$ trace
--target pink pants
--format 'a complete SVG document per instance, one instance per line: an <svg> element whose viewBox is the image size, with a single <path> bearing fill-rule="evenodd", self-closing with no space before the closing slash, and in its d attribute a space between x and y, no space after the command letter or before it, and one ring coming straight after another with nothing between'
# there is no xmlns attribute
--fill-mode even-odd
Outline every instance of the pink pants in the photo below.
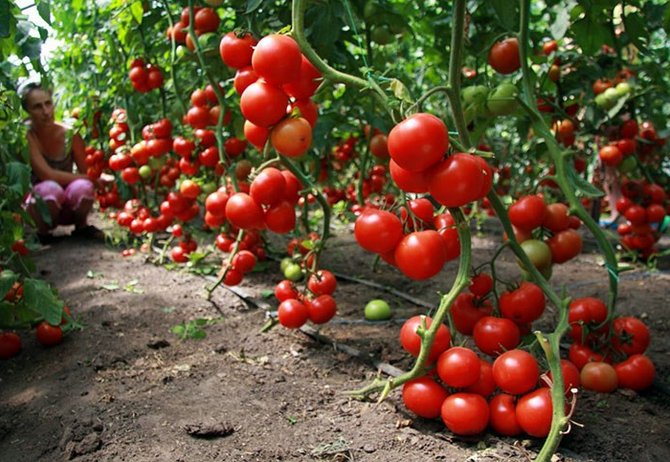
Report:
<svg viewBox="0 0 670 462"><path fill-rule="evenodd" d="M46 202L51 201L58 205L61 212L58 217L52 217L52 228L59 224L69 224L73 223L73 218L80 213L88 213L82 209L82 201L86 201L84 207L90 208L95 198L94 191L95 191L93 183L87 179L80 178L73 181L64 188L56 182L52 180L46 180L35 184L26 202L29 207L35 203L34 196L39 196Z"/></svg>

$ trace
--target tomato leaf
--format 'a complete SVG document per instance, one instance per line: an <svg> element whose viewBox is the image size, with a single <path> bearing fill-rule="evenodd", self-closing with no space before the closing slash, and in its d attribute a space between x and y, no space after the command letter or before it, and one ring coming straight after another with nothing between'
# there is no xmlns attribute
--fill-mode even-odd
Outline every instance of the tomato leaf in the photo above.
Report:
<svg viewBox="0 0 670 462"><path fill-rule="evenodd" d="M603 44L612 45L612 38L610 32L603 23L594 20L588 15L572 24L572 30L575 35L575 39L586 55L590 55L594 54L600 49Z"/></svg>
<svg viewBox="0 0 670 462"><path fill-rule="evenodd" d="M10 4L8 0L0 0L0 38L4 38L9 37L10 33L10 22L13 18L10 11Z"/></svg>
<svg viewBox="0 0 670 462"><path fill-rule="evenodd" d="M51 9L49 0L40 0L37 4L37 10L41 18L49 25L51 25Z"/></svg>
<svg viewBox="0 0 670 462"><path fill-rule="evenodd" d="M138 0L138 1L133 2L130 6L130 11L133 17L138 24L142 24L142 21L144 12L144 8L142 3L143 2Z"/></svg>
<svg viewBox="0 0 670 462"><path fill-rule="evenodd" d="M28 165L17 162L9 162L7 165L7 173L9 189L21 197L28 189L30 180L30 169Z"/></svg>
<svg viewBox="0 0 670 462"><path fill-rule="evenodd" d="M493 0L490 2L493 7L498 18L505 29L512 31L516 29L518 25L518 2L510 2L506 0Z"/></svg>
<svg viewBox="0 0 670 462"><path fill-rule="evenodd" d="M4 299L5 295L6 295L13 285L18 279L19 275L9 270L4 270L0 275L0 300Z"/></svg>
<svg viewBox="0 0 670 462"><path fill-rule="evenodd" d="M600 197L604 196L604 192L593 185L578 174L572 165L568 164L567 169L567 174L568 180L575 190L576 190L588 197Z"/></svg>
<svg viewBox="0 0 670 462"><path fill-rule="evenodd" d="M566 8L562 6L559 10L554 21L551 25L549 29L553 38L558 40L563 38L567 31L570 24L570 15L568 11L571 8Z"/></svg>
<svg viewBox="0 0 670 462"><path fill-rule="evenodd" d="M24 281L24 293L25 303L27 307L39 314L50 324L55 325L60 325L64 303L57 297L48 283L42 280L27 278Z"/></svg>
<svg viewBox="0 0 670 462"><path fill-rule="evenodd" d="M623 19L626 35L632 44L633 43L642 53L646 52L648 37L647 27L643 18L637 13L630 13L625 15Z"/></svg>
<svg viewBox="0 0 670 462"><path fill-rule="evenodd" d="M248 0L247 3L247 7L245 13L246 14L252 13L253 12L259 8L263 2L263 0Z"/></svg>

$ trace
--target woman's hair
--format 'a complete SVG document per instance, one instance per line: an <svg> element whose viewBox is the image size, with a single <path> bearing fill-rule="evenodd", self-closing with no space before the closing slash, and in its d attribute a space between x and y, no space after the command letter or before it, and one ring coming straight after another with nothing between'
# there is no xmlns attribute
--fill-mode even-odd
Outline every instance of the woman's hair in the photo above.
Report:
<svg viewBox="0 0 670 462"><path fill-rule="evenodd" d="M51 94L51 91L43 87L41 83L32 81L27 82L22 84L18 86L17 92L21 100L21 105L24 110L28 111L28 96L35 90L41 90Z"/></svg>

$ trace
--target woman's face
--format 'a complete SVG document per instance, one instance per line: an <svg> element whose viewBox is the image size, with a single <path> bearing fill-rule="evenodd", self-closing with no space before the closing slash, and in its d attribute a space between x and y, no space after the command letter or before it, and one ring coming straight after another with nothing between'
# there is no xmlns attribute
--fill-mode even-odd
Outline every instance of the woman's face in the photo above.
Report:
<svg viewBox="0 0 670 462"><path fill-rule="evenodd" d="M54 122L54 106L52 97L50 93L41 89L35 89L29 93L26 99L27 110L33 123L37 125L44 126Z"/></svg>

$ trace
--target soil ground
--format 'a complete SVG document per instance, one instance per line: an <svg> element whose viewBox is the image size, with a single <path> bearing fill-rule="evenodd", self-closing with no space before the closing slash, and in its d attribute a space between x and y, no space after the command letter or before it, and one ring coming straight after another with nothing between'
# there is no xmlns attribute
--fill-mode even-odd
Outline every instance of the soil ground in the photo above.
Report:
<svg viewBox="0 0 670 462"><path fill-rule="evenodd" d="M211 283L199 276L146 263L146 254L123 258L119 250L99 242L64 239L35 253L36 264L43 277L54 285L85 328L70 334L59 347L46 349L38 345L32 335L23 334L24 349L17 358L0 363L0 462L64 461L346 461L530 461L543 442L537 440L501 438L489 433L475 439L453 437L440 422L414 418L403 406L399 389L380 404L351 399L345 392L365 386L380 373L365 362L315 340L304 333L277 327L261 335L266 314L221 286L208 301L204 289ZM655 362L659 376L651 389L640 394L621 390L609 395L581 391L574 419L581 424L564 437L556 460L574 461L670 461L670 402L669 397L670 353L669 274L638 269L621 274L619 310L642 317L653 332L649 354ZM337 291L338 316L318 332L341 345L352 347L399 368L408 369L412 363L396 341L401 321L426 310L382 290L340 279ZM323 265L332 271L376 281L432 304L450 287L457 265L449 263L440 275L427 282L411 282L383 262L373 271L372 257L359 249L347 233L340 233L325 253ZM566 288L572 296L606 296L606 272L594 254L584 254L569 263L555 266L552 285ZM249 275L237 289L259 301L282 278L274 262L266 271ZM372 298L386 298L395 309L392 321L375 323L363 321L363 305ZM181 340L169 330L176 325L203 318L211 319L203 340ZM476 237L473 244L475 265L492 257L496 238ZM519 275L514 258L504 253L497 270L508 280ZM549 325L551 311L537 326Z"/></svg>

